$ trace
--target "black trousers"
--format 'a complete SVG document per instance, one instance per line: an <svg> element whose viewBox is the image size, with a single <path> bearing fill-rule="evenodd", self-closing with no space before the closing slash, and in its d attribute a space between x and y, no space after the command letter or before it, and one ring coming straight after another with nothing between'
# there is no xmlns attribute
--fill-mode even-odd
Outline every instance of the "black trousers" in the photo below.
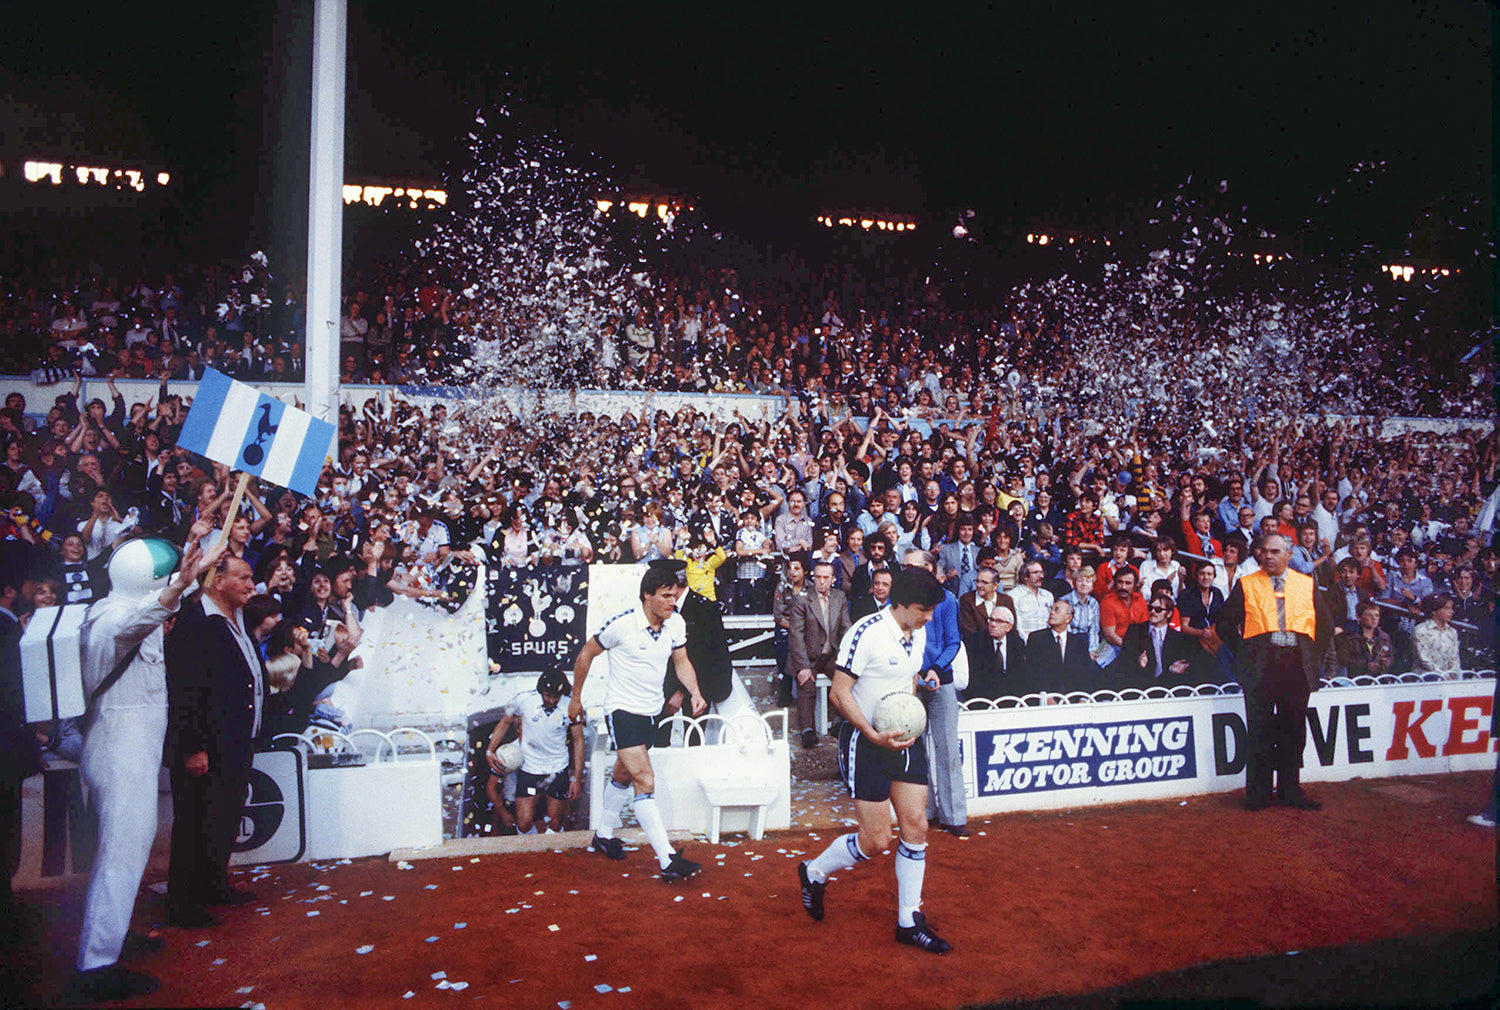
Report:
<svg viewBox="0 0 1500 1010"><path fill-rule="evenodd" d="M250 765L248 757L239 761L210 756L210 771L201 776L190 776L177 761L170 772L174 813L169 864L167 902L171 908L186 909L217 903L229 889L227 866L237 838L247 793Z"/></svg>
<svg viewBox="0 0 1500 1010"><path fill-rule="evenodd" d="M0 780L0 869L3 873L3 878L0 882L0 912L8 912L14 901L11 879L19 867L22 836L21 810L22 806L22 781Z"/></svg>
<svg viewBox="0 0 1500 1010"><path fill-rule="evenodd" d="M1258 684L1244 691L1248 740L1246 800L1268 800L1272 797L1274 772L1277 793L1284 798L1296 795L1300 789L1299 778L1307 728L1306 709L1310 691L1302 667L1300 650L1296 646L1270 650Z"/></svg>

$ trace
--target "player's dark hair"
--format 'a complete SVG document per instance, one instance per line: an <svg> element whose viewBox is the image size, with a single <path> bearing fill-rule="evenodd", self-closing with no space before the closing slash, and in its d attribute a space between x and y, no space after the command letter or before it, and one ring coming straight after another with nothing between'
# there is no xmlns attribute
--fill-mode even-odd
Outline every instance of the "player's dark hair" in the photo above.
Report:
<svg viewBox="0 0 1500 1010"><path fill-rule="evenodd" d="M536 690L540 693L554 694L559 696L571 694L571 685L562 669L555 668L546 671L539 677Z"/></svg>
<svg viewBox="0 0 1500 1010"><path fill-rule="evenodd" d="M945 593L943 587L931 573L924 568L906 566L894 575L890 599L891 606L907 606L914 605L929 609L933 608L943 601Z"/></svg>
<svg viewBox="0 0 1500 1010"><path fill-rule="evenodd" d="M658 593L661 589L678 585L678 579L676 573L660 568L649 567L641 579L639 595L642 600L649 596Z"/></svg>

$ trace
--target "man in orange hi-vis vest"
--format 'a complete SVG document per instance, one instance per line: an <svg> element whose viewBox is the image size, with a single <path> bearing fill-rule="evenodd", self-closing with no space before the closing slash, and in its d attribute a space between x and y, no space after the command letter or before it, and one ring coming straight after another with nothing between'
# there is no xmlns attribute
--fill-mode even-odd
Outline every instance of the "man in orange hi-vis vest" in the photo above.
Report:
<svg viewBox="0 0 1500 1010"><path fill-rule="evenodd" d="M1259 811L1273 802L1273 772L1275 776L1274 798L1284 805L1312 811L1322 806L1300 788L1299 776L1306 735L1306 706L1310 692L1317 687L1324 654L1332 636L1332 617L1312 578L1287 568L1293 545L1280 533L1264 536L1258 552L1260 571L1238 580L1217 620L1217 632L1235 656L1234 671L1244 691L1247 733L1246 786L1245 807Z"/></svg>

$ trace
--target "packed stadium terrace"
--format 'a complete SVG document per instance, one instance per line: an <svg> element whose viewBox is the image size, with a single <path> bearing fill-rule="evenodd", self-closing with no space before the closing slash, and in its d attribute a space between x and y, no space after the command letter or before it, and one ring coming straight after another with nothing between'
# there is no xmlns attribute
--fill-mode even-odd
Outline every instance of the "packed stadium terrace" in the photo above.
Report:
<svg viewBox="0 0 1500 1010"><path fill-rule="evenodd" d="M855 598L870 592L871 554L941 548L970 537L1009 595L1024 561L1039 559L1052 598L1073 592L1079 568L1093 571L1096 597L1108 597L1113 573L1129 566L1141 577L1134 600L1171 593L1176 623L1204 630L1193 601L1200 566L1223 596L1252 567L1255 536L1280 531L1298 543L1294 564L1316 576L1349 632L1358 630L1358 604L1375 598L1393 646L1380 672L1493 668L1495 555L1485 501L1495 487L1496 443L1489 421L1445 426L1348 416L1283 416L1268 408L1184 425L1182 410L1153 410L1150 399L1128 416L1064 396L1026 411L1011 375L1077 366L1047 322L948 310L918 275L902 275L883 290L798 266L743 281L730 269L664 276L605 332L582 384L635 392L617 417L580 410L515 414L482 395L433 404L387 386L356 394L340 413L339 455L311 501L268 487L248 496L230 540L285 609L310 627L332 605L379 606L397 592L441 602L434 588L475 560L511 567L689 557L697 578L727 611L770 613L790 561L832 560L837 583ZM85 281L59 288L8 281L0 328L4 370L43 382L54 402L31 402L12 391L0 416L6 463L0 481L7 509L0 536L40 543L59 557L59 593L81 599L100 592L107 553L125 538L149 532L182 542L191 528L222 525L232 483L222 467L175 448L194 380L210 365L251 383L301 379L300 305L284 290L264 284L253 263L242 272L210 269L125 285ZM344 385L432 385L468 354L464 300L426 275L381 268L349 278L341 327ZM765 419L751 420L710 395L670 412L652 407L653 391L758 393L778 397ZM110 379L160 379L157 396L127 404ZM942 571L955 592L973 591L976 572ZM1420 381L1462 390L1464 378L1431 374ZM1106 633L1093 658L1107 667L1114 637ZM1227 667L1210 664L1201 675L1227 677Z"/></svg>

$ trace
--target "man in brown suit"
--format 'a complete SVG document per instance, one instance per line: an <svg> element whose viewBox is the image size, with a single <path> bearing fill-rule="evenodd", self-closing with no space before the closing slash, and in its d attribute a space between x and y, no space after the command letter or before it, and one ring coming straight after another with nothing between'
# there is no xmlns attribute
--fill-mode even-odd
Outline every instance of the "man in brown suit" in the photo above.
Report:
<svg viewBox="0 0 1500 1010"><path fill-rule="evenodd" d="M999 591L999 573L992 567L986 566L979 569L976 576L976 589L958 596L958 605L960 632L964 636L987 634L990 614L997 605L1005 605L1014 613L1015 607L1009 595Z"/></svg>
<svg viewBox="0 0 1500 1010"><path fill-rule="evenodd" d="M822 673L831 676L834 657L840 642L851 625L847 596L833 586L834 574L831 562L821 561L814 564L812 592L794 599L790 613L788 666L796 685L798 715L802 731L802 744L805 749L817 745L817 734L814 724L817 674Z"/></svg>

